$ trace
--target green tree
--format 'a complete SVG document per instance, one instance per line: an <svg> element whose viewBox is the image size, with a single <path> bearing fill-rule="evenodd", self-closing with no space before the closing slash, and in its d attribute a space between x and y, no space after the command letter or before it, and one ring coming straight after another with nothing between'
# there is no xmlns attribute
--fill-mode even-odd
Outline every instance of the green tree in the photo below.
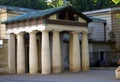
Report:
<svg viewBox="0 0 120 82"><path fill-rule="evenodd" d="M117 4L115 4L111 1L113 0L67 0L70 1L73 6L79 11L83 12L84 11L94 10L106 8L117 6L120 6Z"/></svg>
<svg viewBox="0 0 120 82"><path fill-rule="evenodd" d="M70 5L70 2L65 0L48 0L47 3L48 6L50 6L54 8L63 6L68 5Z"/></svg>
<svg viewBox="0 0 120 82"><path fill-rule="evenodd" d="M112 0L115 4L119 4L120 2L120 0Z"/></svg>
<svg viewBox="0 0 120 82"><path fill-rule="evenodd" d="M107 8L115 6L115 4L110 0L92 0L94 1L94 5L95 9L98 9Z"/></svg>
<svg viewBox="0 0 120 82"><path fill-rule="evenodd" d="M66 5L70 5L73 4L71 5L77 9L77 10L81 12L85 11L94 10L105 8L113 7L116 6L120 6L120 0L52 0L50 1L52 2L47 2L45 1L49 1L51 0L0 0L0 5L6 5L20 7L32 8L37 9L46 9L52 7L58 7Z"/></svg>
<svg viewBox="0 0 120 82"><path fill-rule="evenodd" d="M0 5L6 5L19 7L23 7L37 9L47 9L48 7L46 1L47 0L0 0Z"/></svg>

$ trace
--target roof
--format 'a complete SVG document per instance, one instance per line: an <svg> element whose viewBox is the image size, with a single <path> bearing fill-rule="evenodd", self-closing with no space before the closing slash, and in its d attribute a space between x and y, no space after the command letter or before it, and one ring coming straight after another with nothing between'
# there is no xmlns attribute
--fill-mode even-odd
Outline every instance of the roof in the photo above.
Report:
<svg viewBox="0 0 120 82"><path fill-rule="evenodd" d="M91 20L101 22L106 22L106 20L98 18L92 16L88 16Z"/></svg>
<svg viewBox="0 0 120 82"><path fill-rule="evenodd" d="M26 8L16 7L8 6L4 5L0 5L0 8L4 8L8 10L8 11L21 12L26 12L37 11L34 9Z"/></svg>
<svg viewBox="0 0 120 82"><path fill-rule="evenodd" d="M105 8L107 9L102 9L89 11L84 12L82 13L86 15L89 14L93 14L106 12L110 12L111 10L111 8Z"/></svg>
<svg viewBox="0 0 120 82"><path fill-rule="evenodd" d="M86 15L91 14L95 14L100 13L109 12L117 10L120 10L120 7L111 7L113 8L108 8L96 10L93 10L84 12L82 13Z"/></svg>
<svg viewBox="0 0 120 82"><path fill-rule="evenodd" d="M24 21L25 20L38 18L45 17L52 15L63 10L67 9L71 9L75 11L76 13L82 17L84 17L82 18L88 21L88 22L93 21L91 19L81 13L77 12L72 6L64 6L62 7L54 8L43 10L36 11L27 13L24 14L13 18L11 18L1 23L8 23L20 21Z"/></svg>

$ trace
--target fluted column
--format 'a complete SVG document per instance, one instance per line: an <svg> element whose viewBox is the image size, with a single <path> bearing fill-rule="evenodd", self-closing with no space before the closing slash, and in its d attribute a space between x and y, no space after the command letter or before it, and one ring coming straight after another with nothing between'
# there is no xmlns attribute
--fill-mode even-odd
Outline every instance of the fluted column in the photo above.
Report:
<svg viewBox="0 0 120 82"><path fill-rule="evenodd" d="M61 63L61 51L60 40L60 36L58 31L54 31L53 34L53 44L52 49L53 47L52 51L53 49L52 54L52 69L53 73L57 73L61 72L62 68Z"/></svg>
<svg viewBox="0 0 120 82"><path fill-rule="evenodd" d="M13 34L9 34L8 47L8 62L9 66L8 64L9 69L9 73L16 73L16 70L15 61L16 63L15 58L15 35Z"/></svg>
<svg viewBox="0 0 120 82"><path fill-rule="evenodd" d="M82 70L84 71L88 71L89 69L89 54L88 41L88 33L84 32L82 32Z"/></svg>
<svg viewBox="0 0 120 82"><path fill-rule="evenodd" d="M70 51L69 49L70 53L69 51L70 56L69 54L70 59L69 57L70 63L70 70L73 72L77 72L81 70L81 66L80 55L80 49L79 38L79 34L76 32L72 32L70 35Z"/></svg>
<svg viewBox="0 0 120 82"><path fill-rule="evenodd" d="M42 74L47 74L51 73L51 68L50 55L50 50L49 37L49 32L47 31L42 31L42 55L41 53L42 57Z"/></svg>
<svg viewBox="0 0 120 82"><path fill-rule="evenodd" d="M38 58L37 45L36 32L37 31L33 31L28 34L30 34L29 47L29 65L30 63L29 67L29 71L31 74L38 73Z"/></svg>
<svg viewBox="0 0 120 82"><path fill-rule="evenodd" d="M23 38L24 33L18 33L17 36L17 73L25 73L25 54L24 41L24 36Z"/></svg>

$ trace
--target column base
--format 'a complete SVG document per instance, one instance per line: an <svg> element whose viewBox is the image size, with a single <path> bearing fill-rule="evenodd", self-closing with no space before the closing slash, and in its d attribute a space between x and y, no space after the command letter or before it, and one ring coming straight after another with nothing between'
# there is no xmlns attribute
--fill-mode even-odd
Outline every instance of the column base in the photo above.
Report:
<svg viewBox="0 0 120 82"><path fill-rule="evenodd" d="M51 70L45 70L45 68L43 72L42 70L42 74L50 74L51 72Z"/></svg>
<svg viewBox="0 0 120 82"><path fill-rule="evenodd" d="M56 73L60 73L62 71L62 67L60 66L54 66L52 69L54 70L51 72Z"/></svg>
<svg viewBox="0 0 120 82"><path fill-rule="evenodd" d="M39 72L35 70L32 70L28 73L33 74L35 74Z"/></svg>
<svg viewBox="0 0 120 82"><path fill-rule="evenodd" d="M89 67L85 67L81 69L83 70L81 71L89 71Z"/></svg>
<svg viewBox="0 0 120 82"><path fill-rule="evenodd" d="M79 72L80 70L80 68L78 67L76 68L71 68L70 71L73 72Z"/></svg>
<svg viewBox="0 0 120 82"><path fill-rule="evenodd" d="M20 70L16 73L20 74L24 74L25 72L25 70Z"/></svg>

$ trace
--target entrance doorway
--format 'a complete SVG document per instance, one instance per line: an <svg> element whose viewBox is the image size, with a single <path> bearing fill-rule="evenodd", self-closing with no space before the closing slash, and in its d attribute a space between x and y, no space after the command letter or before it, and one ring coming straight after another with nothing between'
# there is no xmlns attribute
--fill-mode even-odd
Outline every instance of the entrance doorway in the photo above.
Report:
<svg viewBox="0 0 120 82"><path fill-rule="evenodd" d="M105 60L105 51L104 50L100 50L99 53L99 60L101 61Z"/></svg>

